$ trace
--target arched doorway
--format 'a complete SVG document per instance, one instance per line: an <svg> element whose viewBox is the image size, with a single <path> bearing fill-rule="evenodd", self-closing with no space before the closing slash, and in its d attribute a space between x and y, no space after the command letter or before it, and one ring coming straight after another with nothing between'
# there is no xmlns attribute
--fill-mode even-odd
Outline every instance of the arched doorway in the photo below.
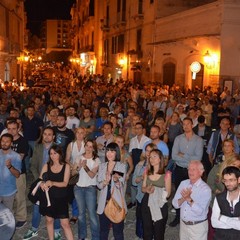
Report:
<svg viewBox="0 0 240 240"><path fill-rule="evenodd" d="M201 65L201 69L196 75L196 79L192 79L192 89L196 89L194 88L197 87L201 90L203 90L203 83L204 69L204 65L200 63Z"/></svg>
<svg viewBox="0 0 240 240"><path fill-rule="evenodd" d="M168 62L163 65L163 84L165 85L169 85L171 88L175 82L175 76L176 66L175 64L171 62Z"/></svg>
<svg viewBox="0 0 240 240"><path fill-rule="evenodd" d="M142 74L141 70L137 70L135 71L134 72L134 77L133 75L134 84L141 84L142 80Z"/></svg>

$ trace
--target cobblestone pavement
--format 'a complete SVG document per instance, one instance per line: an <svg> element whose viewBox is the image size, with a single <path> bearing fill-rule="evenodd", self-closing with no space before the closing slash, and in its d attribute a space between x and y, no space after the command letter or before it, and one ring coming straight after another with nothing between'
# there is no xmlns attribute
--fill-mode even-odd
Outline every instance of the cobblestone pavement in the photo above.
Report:
<svg viewBox="0 0 240 240"><path fill-rule="evenodd" d="M136 240L138 239L135 234L135 212L136 208L134 206L133 208L129 210L127 216L125 224L124 232L125 240ZM17 229L12 239L15 240L19 240L23 239L24 234L26 233L31 226L32 204L28 200L28 211L27 224L24 225L21 229ZM167 225L166 230L165 236L165 240L179 240L178 233L179 235L179 225L176 227L172 228ZM41 224L39 229L38 236L31 239L42 240L48 240L44 216L41 221ZM77 224L73 225L72 224L72 228L74 233L74 239L78 240L77 231ZM175 215L170 211L171 207L169 207L169 215L168 222L170 222L174 219ZM88 225L88 238L86 239L90 240L90 234L89 223ZM114 239L112 236L112 231L110 231L109 239ZM62 239L66 239L64 237L63 231L61 231L62 237L63 235ZM29 183L32 180L28 180ZM169 206L171 205L170 203ZM0 238L1 240L1 235Z"/></svg>

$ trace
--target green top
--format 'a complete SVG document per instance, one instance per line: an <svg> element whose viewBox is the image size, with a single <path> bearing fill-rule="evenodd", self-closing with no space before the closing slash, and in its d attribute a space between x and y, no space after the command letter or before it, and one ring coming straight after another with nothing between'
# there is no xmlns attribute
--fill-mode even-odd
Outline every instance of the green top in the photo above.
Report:
<svg viewBox="0 0 240 240"><path fill-rule="evenodd" d="M216 195L216 190L219 190L217 191L222 192L224 189L224 185L221 181L220 179L219 172L221 165L222 164L217 164L219 165L214 165L214 166L211 170L208 176L207 183L210 187L212 191L212 196L211 207L213 204L213 202Z"/></svg>
<svg viewBox="0 0 240 240"><path fill-rule="evenodd" d="M163 188L165 187L165 183L164 178L165 178L165 174L164 174L162 175L161 175L159 179L155 181L154 181L148 178L150 177L148 175L146 183L147 186L150 185L157 187Z"/></svg>

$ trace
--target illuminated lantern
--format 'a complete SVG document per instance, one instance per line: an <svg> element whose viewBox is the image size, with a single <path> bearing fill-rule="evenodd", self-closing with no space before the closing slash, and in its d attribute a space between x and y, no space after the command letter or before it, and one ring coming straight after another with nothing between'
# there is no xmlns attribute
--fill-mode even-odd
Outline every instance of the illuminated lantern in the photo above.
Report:
<svg viewBox="0 0 240 240"><path fill-rule="evenodd" d="M192 73L192 79L196 80L194 79L196 79L196 75L201 69L201 64L198 62L197 61L193 62L190 66L190 69Z"/></svg>

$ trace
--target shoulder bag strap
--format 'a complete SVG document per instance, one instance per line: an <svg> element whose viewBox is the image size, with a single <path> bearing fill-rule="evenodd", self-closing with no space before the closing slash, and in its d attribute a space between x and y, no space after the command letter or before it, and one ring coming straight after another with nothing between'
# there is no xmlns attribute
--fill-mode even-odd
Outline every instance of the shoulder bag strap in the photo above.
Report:
<svg viewBox="0 0 240 240"><path fill-rule="evenodd" d="M73 159L72 154L73 150L74 142L69 143L71 144L71 150L70 161L73 165Z"/></svg>

